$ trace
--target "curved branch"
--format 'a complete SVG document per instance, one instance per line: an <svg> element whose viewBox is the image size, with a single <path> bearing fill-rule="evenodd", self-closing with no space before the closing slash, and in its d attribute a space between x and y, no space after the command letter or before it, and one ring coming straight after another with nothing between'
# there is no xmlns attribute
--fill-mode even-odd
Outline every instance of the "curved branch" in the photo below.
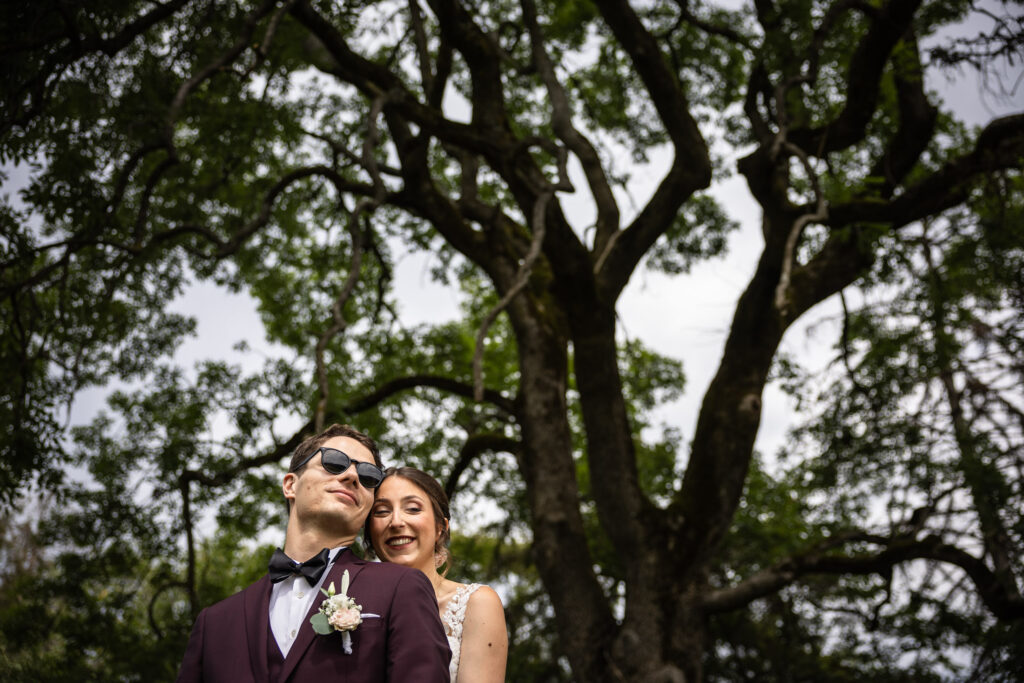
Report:
<svg viewBox="0 0 1024 683"><path fill-rule="evenodd" d="M65 32L55 31L34 42L16 43L0 46L0 55L9 55L47 49L47 58L41 59L42 67L29 80L18 85L12 101L18 101L17 105L10 107L11 115L0 120L0 135L5 134L8 128L18 125L25 125L40 113L55 84L53 76L63 71L80 59L92 53L101 52L111 57L130 45L136 38L172 15L187 4L191 0L171 0L162 4L157 3L153 9L127 24L111 37L104 38L95 32L91 35L79 35L77 26L68 26ZM22 110L20 103L25 99L23 95L27 90L31 93L27 110ZM53 48L52 43L66 37L69 44Z"/></svg>
<svg viewBox="0 0 1024 683"><path fill-rule="evenodd" d="M596 0L596 4L606 23L635 66L676 150L677 155L685 157L693 169L710 173L710 164L705 158L703 144L692 148L694 141L703 141L695 120L690 113L689 103L676 77L669 68L655 39L646 29L627 0Z"/></svg>
<svg viewBox="0 0 1024 683"><path fill-rule="evenodd" d="M362 233L359 229L359 221L363 214L368 214L378 207L383 200L386 192L375 157L376 147L380 138L377 121L388 99L385 93L374 99L367 120L367 132L364 142L361 164L370 174L374 189L374 196L361 198L349 216L348 229L352 242L352 251L347 278L332 306L332 324L318 339L315 352L316 374L320 396L316 407L314 421L316 433L323 430L329 395L329 387L324 354L328 343L347 328L348 324L343 315L343 307L354 291L360 275L363 247Z"/></svg>
<svg viewBox="0 0 1024 683"><path fill-rule="evenodd" d="M164 634L156 620L155 609L156 603L160 596L169 589L178 588L184 589L189 595L190 601L195 597L194 591L190 590L190 586L187 582L177 581L173 581L164 584L155 589L147 605L147 615L150 626L158 639L164 639Z"/></svg>
<svg viewBox="0 0 1024 683"><path fill-rule="evenodd" d="M684 22L699 29L704 32L710 35L715 35L726 39L748 48L752 47L748 38L732 28L711 23L696 16L689 8L689 4L688 0L676 0L680 13L676 25L672 31Z"/></svg>
<svg viewBox="0 0 1024 683"><path fill-rule="evenodd" d="M526 139L523 144L524 151L531 144L553 148L558 158L559 179L557 183L548 185L540 190L534 202L531 225L533 236L529 249L514 278L513 282L502 298L488 313L483 320L476 336L474 353L472 362L474 389L474 400L479 401L483 400L482 360L486 333L497 317L527 284L534 265L539 257L545 234L545 217L547 204L557 191L571 191L573 188L568 178L566 153L551 141L543 138Z"/></svg>
<svg viewBox="0 0 1024 683"><path fill-rule="evenodd" d="M503 59L499 46L472 19L462 2L455 0L428 0L439 23L442 43L449 43L462 54L470 74L471 86L470 100L473 106L473 124L486 129L506 133L511 129L506 108L500 67Z"/></svg>
<svg viewBox="0 0 1024 683"><path fill-rule="evenodd" d="M423 19L420 9L418 0L408 0L410 23L413 29L414 41L423 89L429 100L430 93L434 92L435 77L431 68L431 62Z"/></svg>
<svg viewBox="0 0 1024 683"><path fill-rule="evenodd" d="M816 199L816 207L813 212L802 214L793 222L784 247L783 260L778 284L776 288L774 304L780 315L784 317L788 315L790 304L790 293L789 289L791 275L796 256L796 249L804 229L810 223L824 221L828 216L828 206L816 174L807 155L798 147L782 140L780 147L799 159L812 186Z"/></svg>
<svg viewBox="0 0 1024 683"><path fill-rule="evenodd" d="M291 7L298 0L286 0L281 6L272 16L264 35L263 41L257 49L257 53L262 61L269 53L270 46L276 34L283 16L288 13Z"/></svg>
<svg viewBox="0 0 1024 683"><path fill-rule="evenodd" d="M943 542L939 537L931 536L918 541L902 538L890 539L866 535L856 535L843 539L887 546L884 550L876 554L856 555L827 555L813 552L786 560L770 568L760 571L741 584L714 592L703 599L703 608L709 612L720 612L735 609L791 584L808 574L860 574L875 573L884 574L900 563L918 559L936 560L957 566L967 573L982 600L995 616L1007 620L1017 620L1024 617L1024 599L1019 592L1011 593L982 560L961 549Z"/></svg>
<svg viewBox="0 0 1024 683"><path fill-rule="evenodd" d="M228 484L237 476L242 473L270 463L277 462L292 453L305 437L313 433L314 424L311 419L292 435L286 442L276 445L274 449L264 454L239 460L232 466L214 474L209 474L191 469L184 470L179 477L179 481L184 484L192 481L207 487L216 487Z"/></svg>
<svg viewBox="0 0 1024 683"><path fill-rule="evenodd" d="M807 60L808 64L807 75L810 82L817 81L821 51L824 46L825 40L843 14L848 10L857 9L871 19L878 19L878 13L876 9L862 0L840 0L829 7L819 26L815 29Z"/></svg>
<svg viewBox="0 0 1024 683"><path fill-rule="evenodd" d="M773 135L767 119L762 113L758 105L758 98L762 96L766 101L771 90L771 83L764 63L759 61L752 66L747 83L747 89L744 99L744 112L750 124L755 138L765 144Z"/></svg>
<svg viewBox="0 0 1024 683"><path fill-rule="evenodd" d="M907 31L922 0L891 0L882 7L870 13L871 24L852 56L846 82L846 103L839 115L823 127L793 130L789 140L805 150L819 149L826 153L843 149L862 140L874 112L877 101L882 72L894 48Z"/></svg>
<svg viewBox="0 0 1024 683"><path fill-rule="evenodd" d="M143 232L148 216L153 194L162 177L179 162L173 151L158 164L149 175L143 191L138 212L135 223L133 236L135 244L141 244L143 240Z"/></svg>
<svg viewBox="0 0 1024 683"><path fill-rule="evenodd" d="M204 237L216 247L216 251L208 254L192 251L195 255L207 258L218 259L232 255L245 243L247 239L268 223L277 198L291 185L300 180L319 175L330 181L338 193L348 192L367 193L370 188L364 185L353 183L345 179L332 168L317 165L295 169L287 173L275 182L267 192L261 204L259 213L252 220L238 228L228 239L224 239L208 228L193 224L186 224L152 235L148 243L132 247L120 246L126 251L133 253L147 249L159 243L175 240L185 235L192 234Z"/></svg>
<svg viewBox="0 0 1024 683"><path fill-rule="evenodd" d="M697 190L709 186L712 172L708 147L690 111L689 103L676 77L667 64L655 39L645 28L627 0L597 0L596 4L609 28L631 59L672 142L675 154L670 168L647 204L626 230L609 235L604 251L595 259L602 266L595 269L604 300L613 301L625 285L636 266L654 243L670 226L682 204Z"/></svg>
<svg viewBox="0 0 1024 683"><path fill-rule="evenodd" d="M317 64L317 67L352 85L368 98L372 99L385 92L393 93L389 109L399 112L426 132L442 141L456 144L484 155L493 162L499 162L507 152L507 147L512 141L507 125L485 126L475 117L472 124L459 123L445 118L439 108L425 105L409 92L400 79L383 65L363 57L352 50L341 33L312 7L308 0L298 0L292 9L292 13L299 22L306 27L322 48L325 64Z"/></svg>
<svg viewBox="0 0 1024 683"><path fill-rule="evenodd" d="M857 533L844 537L841 542L857 541L886 546L880 553L848 556L813 552L791 558L758 573L738 585L715 591L704 598L703 607L707 613L724 612L739 608L761 597L773 593L805 576L813 574L839 575L846 574L885 574L898 564L918 559L935 560L960 567L973 582L982 601L998 619L1024 619L1024 598L1017 592L1010 592L983 561L955 546L945 543L936 535L917 540L905 538L887 538Z"/></svg>
<svg viewBox="0 0 1024 683"><path fill-rule="evenodd" d="M879 190L882 197L889 198L920 158L932 137L939 109L930 103L924 90L925 79L920 60L919 49L914 35L911 31L909 36L904 39L905 44L912 47L912 58L905 54L894 66L894 77L899 115L899 127L887 145L884 153L872 170L871 175L884 179Z"/></svg>
<svg viewBox="0 0 1024 683"><path fill-rule="evenodd" d="M349 414L354 414L371 409L399 392L420 387L433 388L470 399L474 399L474 389L472 385L444 376L421 374L392 379L372 392L342 407L342 411ZM515 403L497 391L484 390L484 399L511 417L517 413Z"/></svg>
<svg viewBox="0 0 1024 683"><path fill-rule="evenodd" d="M534 0L521 0L525 24L530 34L533 59L550 98L552 129L559 138L579 159L597 208L596 234L594 245L594 251L601 251L604 243L618 230L620 218L619 210L597 152L591 142L573 126L569 100L561 83L556 76L554 67L546 49L542 32L537 19L537 12Z"/></svg>
<svg viewBox="0 0 1024 683"><path fill-rule="evenodd" d="M277 0L265 0L260 6L246 17L238 39L231 47L180 86L168 109L165 121L164 139L173 154L173 127L189 94L201 84L223 70L227 65L235 61L252 43L257 24L265 16L270 13L277 4Z"/></svg>
<svg viewBox="0 0 1024 683"><path fill-rule="evenodd" d="M313 131L305 130L305 134L326 143L330 148L335 157L342 156L352 163L366 170L362 162L362 158L337 141L329 136ZM379 164L378 162L377 167L381 174L396 177L401 177L401 170L386 164Z"/></svg>
<svg viewBox="0 0 1024 683"><path fill-rule="evenodd" d="M888 202L861 200L831 205L827 225L838 229L856 223L888 223L897 228L961 204L966 200L976 179L984 174L1000 170L1024 168L1024 114L1017 114L994 120L982 131L972 151L948 162L941 168Z"/></svg>
<svg viewBox="0 0 1024 683"><path fill-rule="evenodd" d="M459 479L462 474L476 458L486 451L501 451L516 454L520 451L522 444L518 441L497 433L482 433L469 436L460 451L459 456L452 468L444 484L445 492L450 501L458 489Z"/></svg>

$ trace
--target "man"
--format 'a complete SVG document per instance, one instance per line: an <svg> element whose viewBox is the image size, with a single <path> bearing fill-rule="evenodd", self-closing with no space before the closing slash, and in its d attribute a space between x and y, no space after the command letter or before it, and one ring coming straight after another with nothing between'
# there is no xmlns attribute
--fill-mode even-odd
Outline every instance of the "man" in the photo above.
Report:
<svg viewBox="0 0 1024 683"><path fill-rule="evenodd" d="M233 682L317 682L336 680L371 683L384 682L449 682L449 649L431 584L421 572L396 564L363 562L349 549L365 521L373 501L373 490L383 477L378 449L371 438L347 426L335 425L301 443L294 453L281 487L290 508L284 550L275 552L268 574L244 590L202 611L196 620L177 681ZM320 587L341 593L347 571L347 595L361 608L355 618L341 618L331 626L320 616L320 634L311 625L325 599Z"/></svg>

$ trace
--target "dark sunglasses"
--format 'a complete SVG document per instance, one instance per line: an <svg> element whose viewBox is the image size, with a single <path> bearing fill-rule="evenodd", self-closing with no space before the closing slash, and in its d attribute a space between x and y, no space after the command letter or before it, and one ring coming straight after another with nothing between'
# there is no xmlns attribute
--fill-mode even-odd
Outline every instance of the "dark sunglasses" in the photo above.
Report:
<svg viewBox="0 0 1024 683"><path fill-rule="evenodd" d="M321 447L290 469L289 473L297 471L318 454L321 454L321 463L324 470L335 475L343 473L354 463L356 467L356 471L360 484L368 489L374 489L380 484L384 476L382 470L372 463L354 460L344 452L331 448Z"/></svg>

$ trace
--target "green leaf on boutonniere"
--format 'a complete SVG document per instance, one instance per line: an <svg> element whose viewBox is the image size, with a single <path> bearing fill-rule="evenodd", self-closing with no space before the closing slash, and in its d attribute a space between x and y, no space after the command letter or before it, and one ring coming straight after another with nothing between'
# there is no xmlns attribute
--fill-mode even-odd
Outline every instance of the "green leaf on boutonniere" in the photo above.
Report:
<svg viewBox="0 0 1024 683"><path fill-rule="evenodd" d="M328 635L332 632L332 628L329 623L327 617L322 613L319 612L311 617L310 622L315 632L321 635Z"/></svg>

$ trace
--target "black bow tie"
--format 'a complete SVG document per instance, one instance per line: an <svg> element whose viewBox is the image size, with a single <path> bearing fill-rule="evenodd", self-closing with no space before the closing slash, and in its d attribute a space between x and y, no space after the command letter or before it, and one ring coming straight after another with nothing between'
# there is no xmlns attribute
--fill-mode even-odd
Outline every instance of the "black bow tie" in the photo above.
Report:
<svg viewBox="0 0 1024 683"><path fill-rule="evenodd" d="M293 562L279 547L274 553L269 563L269 574L272 582L277 583L286 579L295 574L300 574L305 577L310 586L315 586L320 579L327 567L329 559L329 548L324 548L316 555L305 562Z"/></svg>

